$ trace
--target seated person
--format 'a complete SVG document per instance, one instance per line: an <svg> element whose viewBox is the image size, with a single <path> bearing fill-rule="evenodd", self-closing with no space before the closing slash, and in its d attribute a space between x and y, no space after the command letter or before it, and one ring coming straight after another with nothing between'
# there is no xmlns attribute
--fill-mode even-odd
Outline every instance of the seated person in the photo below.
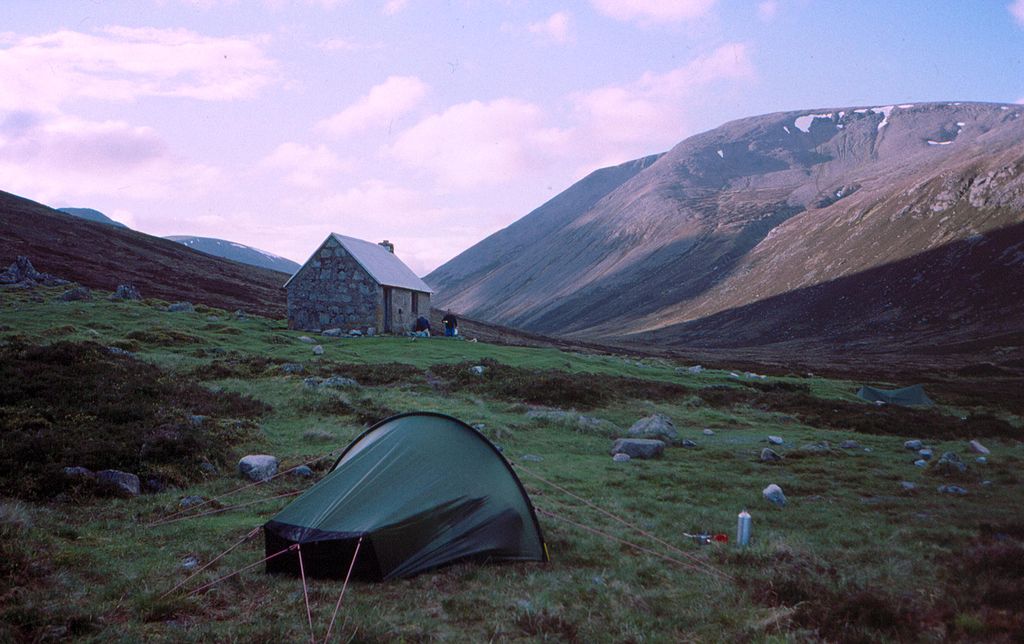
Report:
<svg viewBox="0 0 1024 644"><path fill-rule="evenodd" d="M425 337L429 337L431 328L429 319L424 316L420 316L415 320L413 331L414 335Z"/></svg>

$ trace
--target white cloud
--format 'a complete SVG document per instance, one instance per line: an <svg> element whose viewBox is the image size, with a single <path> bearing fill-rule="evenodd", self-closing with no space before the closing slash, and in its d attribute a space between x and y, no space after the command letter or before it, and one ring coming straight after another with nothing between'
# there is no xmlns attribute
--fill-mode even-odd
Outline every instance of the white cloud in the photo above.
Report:
<svg viewBox="0 0 1024 644"><path fill-rule="evenodd" d="M716 82L751 78L755 74L747 46L741 43L730 43L719 47L708 55L702 56L681 67L664 73L646 72L635 82L622 86L608 86L574 94L571 99L581 132L576 136L580 146L591 151L600 164L617 163L639 156L660 151L687 135L689 117L695 111L701 109L708 99L707 86Z"/></svg>
<svg viewBox="0 0 1024 644"><path fill-rule="evenodd" d="M336 136L347 136L373 127L382 130L391 129L393 120L408 112L418 105L428 91L428 86L415 76L391 76L383 83L375 86L364 96L348 107L318 124L323 129Z"/></svg>
<svg viewBox="0 0 1024 644"><path fill-rule="evenodd" d="M546 125L543 111L535 105L517 99L503 98L486 103L475 101L454 105L441 113L430 116L402 133L388 151L398 159L411 166L426 169L436 175L443 185L457 189L498 183L538 169L542 161L557 150L566 141L566 132Z"/></svg>
<svg viewBox="0 0 1024 644"><path fill-rule="evenodd" d="M1024 27L1024 0L1014 0L1007 8L1011 14L1022 27Z"/></svg>
<svg viewBox="0 0 1024 644"><path fill-rule="evenodd" d="M777 14L779 8L779 4L777 0L765 0L758 3L757 8L758 15L761 20L765 22L769 22L773 20Z"/></svg>
<svg viewBox="0 0 1024 644"><path fill-rule="evenodd" d="M553 14L545 20L530 24L527 29L532 33L544 36L557 43L565 43L570 42L573 38L570 13L564 11L560 11Z"/></svg>
<svg viewBox="0 0 1024 644"><path fill-rule="evenodd" d="M286 182L299 187L308 188L318 188L324 186L331 177L352 169L352 164L342 161L324 145L308 146L292 142L286 142L281 144L269 155L261 161L260 165L267 169L283 171Z"/></svg>
<svg viewBox="0 0 1024 644"><path fill-rule="evenodd" d="M677 22L700 18L710 12L717 0L591 0L592 4L598 12L615 19L623 21L633 21L643 23Z"/></svg>
<svg viewBox="0 0 1024 644"><path fill-rule="evenodd" d="M95 35L65 30L39 36L6 35L0 42L0 108L51 109L78 96L102 100L129 101L146 96L171 96L213 101L232 100L251 97L275 78L275 63L263 54L263 38L210 37L179 29L108 27Z"/></svg>
<svg viewBox="0 0 1024 644"><path fill-rule="evenodd" d="M202 194L215 185L220 175L218 169L174 158L165 142L151 128L134 126L120 121L91 121L53 113L20 111L0 113L0 184L7 190L45 201L86 199L98 195L118 196L126 198L162 198L181 193Z"/></svg>
<svg viewBox="0 0 1024 644"><path fill-rule="evenodd" d="M395 15L405 9L408 4L408 0L388 0L381 11L386 15L391 16Z"/></svg>

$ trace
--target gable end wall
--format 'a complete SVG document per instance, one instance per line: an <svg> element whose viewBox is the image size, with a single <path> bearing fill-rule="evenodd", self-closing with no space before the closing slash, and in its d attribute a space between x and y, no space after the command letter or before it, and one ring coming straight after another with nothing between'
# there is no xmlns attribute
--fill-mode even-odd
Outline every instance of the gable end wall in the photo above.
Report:
<svg viewBox="0 0 1024 644"><path fill-rule="evenodd" d="M357 329L371 333L380 331L383 320L383 289L336 240L329 238L310 260L300 270L288 286L287 291L289 329L316 331L330 328Z"/></svg>

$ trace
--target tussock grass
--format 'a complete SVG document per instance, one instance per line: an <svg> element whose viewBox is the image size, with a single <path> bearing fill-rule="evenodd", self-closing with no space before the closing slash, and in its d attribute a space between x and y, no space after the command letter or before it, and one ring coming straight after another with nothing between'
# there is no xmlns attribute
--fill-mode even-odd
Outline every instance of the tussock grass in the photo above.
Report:
<svg viewBox="0 0 1024 644"><path fill-rule="evenodd" d="M234 472L240 453L275 453L284 469L342 448L366 426L396 412L423 410L448 413L480 428L513 464L536 507L555 514L540 519L553 560L547 565L452 566L403 581L350 585L335 630L338 641L881 641L931 639L1011 640L1020 637L1022 540L1020 417L1001 399L1013 386L1005 373L966 376L1000 381L987 398L983 380L927 384L941 407L930 412L874 407L855 400L856 382L799 376L735 380L726 369L679 374L671 361L495 346L438 338L319 338L326 352L318 358L281 322L202 308L194 315L166 313L157 302L52 302L56 294L6 293L0 301L2 391L14 393L0 401L0 459L8 456L11 436L47 435L47 459L122 453L141 458L139 431L160 457L145 465L171 487L130 499L24 494L8 487L0 504L0 640L303 641L309 636L300 581L252 570L191 598L186 592L264 557L259 536L241 546L165 599L160 596L190 574L180 566L191 555L205 564L289 502L267 498L302 489L311 482L286 476L208 504L210 510L258 500L254 505L152 528L146 524L179 511L182 497L218 498L244 484ZM578 424L578 413L605 421L622 431L651 413L665 413L697 448L669 447L662 460L613 463L607 452L616 429ZM956 450L968 465L970 476L958 482L911 465L916 456L901 445L908 438L922 438L939 454ZM212 460L218 471L200 471L182 456L180 436L158 434L196 414L214 447L185 450ZM755 519L751 546L697 545L683 532L734 532L737 512L746 507ZM342 582L317 580L309 586L314 623L321 637ZM578 523L663 554L710 564L729 577L704 574L579 528ZM305 377L353 377L362 387L339 390L306 388ZM782 462L771 466L757 460L769 434L783 436ZM760 491L771 482L782 486L790 502L783 510L766 505ZM992 451L987 465L974 462L965 441L979 436ZM573 491L630 525L624 525L539 480L537 476ZM572 414L540 419L526 417L538 405ZM963 498L936 492L947 481L969 488ZM277 367L286 362L303 364L305 373L288 376ZM55 427L82 427L65 444ZM334 462L328 458L312 466L319 478ZM852 437L863 447L842 451L837 445ZM110 355L109 346L130 350L134 356ZM485 365L483 377L469 373L469 366ZM640 531L651 532L672 547L647 539ZM34 368L20 359L43 355ZM828 441L829 449L802 449Z"/></svg>

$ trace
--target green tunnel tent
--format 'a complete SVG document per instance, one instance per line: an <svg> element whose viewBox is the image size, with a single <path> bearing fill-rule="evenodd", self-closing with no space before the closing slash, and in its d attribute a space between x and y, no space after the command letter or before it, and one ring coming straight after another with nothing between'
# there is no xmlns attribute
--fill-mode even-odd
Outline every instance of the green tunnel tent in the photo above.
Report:
<svg viewBox="0 0 1024 644"><path fill-rule="evenodd" d="M263 525L267 557L298 543L301 547L267 560L266 571L299 574L299 551L305 575L324 578L342 578L347 574L359 539L363 539L352 573L355 578L374 581L413 576L421 572L460 561L547 561L547 551L535 512L518 477L496 447L475 429L452 417L435 413L410 413L391 417L373 426L347 446L330 473Z"/></svg>
<svg viewBox="0 0 1024 644"><path fill-rule="evenodd" d="M893 390L878 389L870 386L861 386L856 395L860 398L870 402L892 404L903 406L920 406L929 407L934 405L933 401L927 396L922 386L920 384Z"/></svg>

